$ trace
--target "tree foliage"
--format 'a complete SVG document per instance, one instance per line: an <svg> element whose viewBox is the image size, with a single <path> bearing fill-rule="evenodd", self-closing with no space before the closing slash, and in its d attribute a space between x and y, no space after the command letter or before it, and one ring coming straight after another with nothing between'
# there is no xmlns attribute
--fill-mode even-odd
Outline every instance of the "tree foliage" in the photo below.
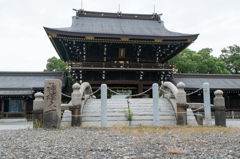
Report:
<svg viewBox="0 0 240 159"><path fill-rule="evenodd" d="M43 71L64 71L66 72L67 63L62 61L62 60L55 57L51 57L53 58L49 58L47 61L46 69Z"/></svg>
<svg viewBox="0 0 240 159"><path fill-rule="evenodd" d="M55 57L51 57L53 58L50 58L47 60L46 69L44 69L45 72L50 71L64 71L64 72L68 79L68 87L71 88L72 88L72 86L74 83L70 74L66 69L67 65L67 63L62 61L62 60Z"/></svg>
<svg viewBox="0 0 240 159"><path fill-rule="evenodd" d="M169 61L170 64L174 64L176 68L178 73L196 73L207 74L205 73L214 74L229 74L230 72L226 69L224 61L223 62L221 58L214 57L211 55L212 49L210 48L204 48L197 52L196 52L192 50L188 49L183 50L181 53Z"/></svg>
<svg viewBox="0 0 240 159"><path fill-rule="evenodd" d="M220 57L226 64L226 67L228 71L229 71L233 74L240 74L240 46L236 45L232 45L234 46L228 46L228 47L223 49L222 51L221 49L222 55L221 53Z"/></svg>

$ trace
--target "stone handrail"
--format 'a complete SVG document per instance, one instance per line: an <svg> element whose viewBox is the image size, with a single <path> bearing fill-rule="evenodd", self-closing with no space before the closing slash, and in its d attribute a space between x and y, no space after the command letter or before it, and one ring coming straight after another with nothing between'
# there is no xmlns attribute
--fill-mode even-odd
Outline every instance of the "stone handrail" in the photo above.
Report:
<svg viewBox="0 0 240 159"><path fill-rule="evenodd" d="M179 82L176 87L173 83L169 82L164 82L161 88L160 89L160 96L163 95L163 97L167 98L168 100L171 104L175 112L176 117L177 121L177 125L187 125L185 124L193 125L197 125L196 119L195 118L191 109L188 109L189 107L188 103L186 101L186 92L184 91L185 85L184 83L180 82Z"/></svg>
<svg viewBox="0 0 240 159"><path fill-rule="evenodd" d="M163 98L167 98L173 107L173 108L175 112L175 116L177 113L177 97L178 89L173 83L169 82L164 82L162 86L161 85L159 95L165 97Z"/></svg>
<svg viewBox="0 0 240 159"><path fill-rule="evenodd" d="M176 99L178 89L177 88L173 83L169 82L164 82L162 86L161 87L160 91L160 95L169 94L165 92L167 92L172 93Z"/></svg>
<svg viewBox="0 0 240 159"><path fill-rule="evenodd" d="M81 85L77 83L76 83L72 86L73 90L72 97L71 101L67 104L72 105L82 105L83 102L84 104L83 100L85 100L85 96L89 95L87 94L92 94L92 92L91 85L87 82L82 83ZM76 100L74 99L77 98Z"/></svg>
<svg viewBox="0 0 240 159"><path fill-rule="evenodd" d="M198 109L202 107L203 107L204 110L204 103L186 103L190 106L188 107L194 109ZM214 105L210 104L211 107Z"/></svg>

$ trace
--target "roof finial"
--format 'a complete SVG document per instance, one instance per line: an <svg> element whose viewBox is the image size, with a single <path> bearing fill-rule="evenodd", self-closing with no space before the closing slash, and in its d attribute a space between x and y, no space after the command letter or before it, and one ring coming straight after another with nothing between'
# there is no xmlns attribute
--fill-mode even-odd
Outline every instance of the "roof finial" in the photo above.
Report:
<svg viewBox="0 0 240 159"><path fill-rule="evenodd" d="M155 12L155 5L153 5L154 9L154 14Z"/></svg>
<svg viewBox="0 0 240 159"><path fill-rule="evenodd" d="M83 9L83 0L81 0L81 9Z"/></svg>
<svg viewBox="0 0 240 159"><path fill-rule="evenodd" d="M118 17L122 17L122 12L120 10L120 4L118 4L118 10L117 15Z"/></svg>

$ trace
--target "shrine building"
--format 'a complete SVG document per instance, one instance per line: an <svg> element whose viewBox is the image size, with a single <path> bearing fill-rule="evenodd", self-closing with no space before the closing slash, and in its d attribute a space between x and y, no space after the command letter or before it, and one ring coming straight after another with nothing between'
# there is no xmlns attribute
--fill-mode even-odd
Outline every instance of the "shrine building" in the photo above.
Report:
<svg viewBox="0 0 240 159"><path fill-rule="evenodd" d="M59 28L44 28L53 46L61 59L69 64L67 68L75 81L80 83L85 82L89 82L93 89L98 89L101 84L104 83L108 85L111 89L131 89L133 94L142 92L150 87L154 82L159 84L173 74L172 68L173 67L165 63L186 48L197 39L198 34L186 34L169 31L165 28L164 23L161 19L161 14L126 14L121 12L113 13L86 11L82 9L78 10L73 9L76 11L76 16L72 16L72 23L71 27Z"/></svg>

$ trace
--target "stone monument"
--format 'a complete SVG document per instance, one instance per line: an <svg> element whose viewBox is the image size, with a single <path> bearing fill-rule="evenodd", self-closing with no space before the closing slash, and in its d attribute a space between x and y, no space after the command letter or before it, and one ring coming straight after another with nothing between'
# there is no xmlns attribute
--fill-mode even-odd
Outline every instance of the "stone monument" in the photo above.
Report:
<svg viewBox="0 0 240 159"><path fill-rule="evenodd" d="M62 84L61 80L55 79L47 79L46 81L45 79L44 92L44 100L43 119L43 128L51 129L55 129L60 127L61 117L61 100Z"/></svg>

